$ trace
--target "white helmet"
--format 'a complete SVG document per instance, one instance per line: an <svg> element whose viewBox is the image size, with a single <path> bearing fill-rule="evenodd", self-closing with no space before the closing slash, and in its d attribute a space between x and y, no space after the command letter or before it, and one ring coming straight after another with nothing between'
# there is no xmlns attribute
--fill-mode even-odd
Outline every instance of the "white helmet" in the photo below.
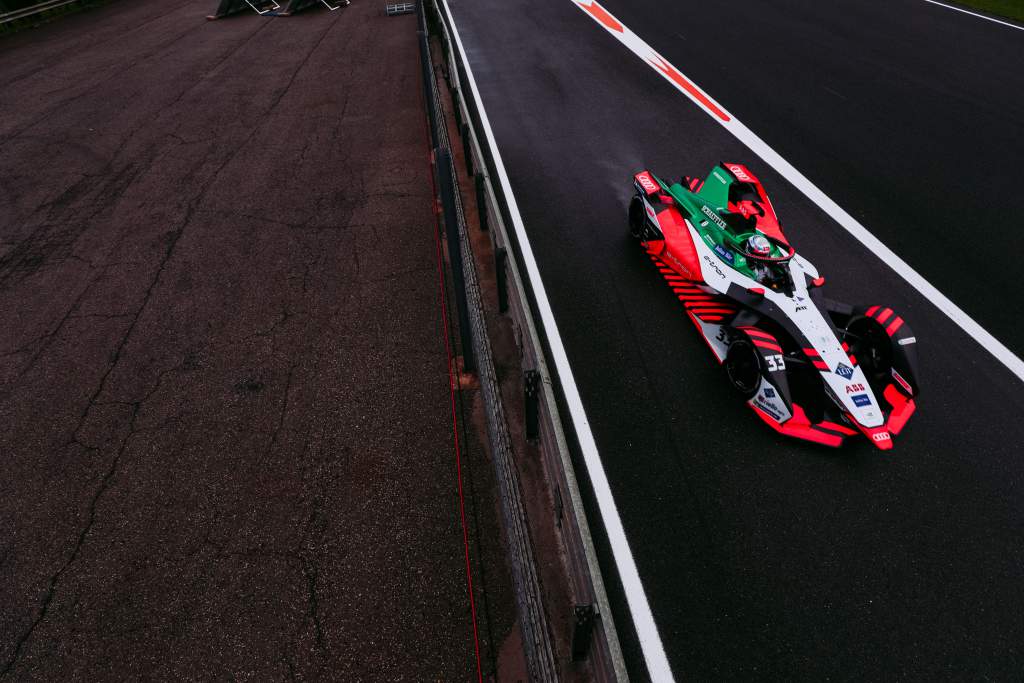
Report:
<svg viewBox="0 0 1024 683"><path fill-rule="evenodd" d="M753 255L766 257L770 255L772 245L766 237L760 234L753 234L747 241L746 245L748 253Z"/></svg>

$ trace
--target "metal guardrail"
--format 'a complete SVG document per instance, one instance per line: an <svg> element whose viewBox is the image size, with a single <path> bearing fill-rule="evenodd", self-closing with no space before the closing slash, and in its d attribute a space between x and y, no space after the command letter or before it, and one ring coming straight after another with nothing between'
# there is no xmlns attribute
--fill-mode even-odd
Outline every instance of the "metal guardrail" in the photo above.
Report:
<svg viewBox="0 0 1024 683"><path fill-rule="evenodd" d="M83 0L48 0L34 5L0 14L0 27L11 22L26 18L81 1Z"/></svg>
<svg viewBox="0 0 1024 683"><path fill-rule="evenodd" d="M481 141L486 139L473 97L466 97L467 65L452 37L451 16L445 0L429 0L448 66L448 76L457 120L460 124L469 176L473 176L481 224L490 234L495 255L499 292L499 310L510 315L521 356L526 390L527 433L539 444L546 471L551 482L575 607L571 649L573 660L588 658L595 680L628 682L628 676L582 501L574 467L559 413L554 381L547 364L542 336L535 323L530 301L530 290L521 275L516 255L518 251L506 228L509 221L508 204L498 185L492 183L495 156ZM463 234L463 251L475 283L475 272L468 238ZM474 325L474 336L487 334L481 311L480 330ZM493 406L487 402L489 425ZM478 354L478 363L484 365L483 356ZM481 387L486 384L481 370ZM494 371L487 353L487 363Z"/></svg>
<svg viewBox="0 0 1024 683"><path fill-rule="evenodd" d="M506 419L487 329L479 284L470 244L447 127L436 86L429 45L425 10L421 1L418 12L425 95L430 126L433 155L447 238L447 244L459 312L460 344L465 366L476 372L484 401L488 438L498 486L503 520L508 537L508 547L515 599L519 614L524 654L531 682L554 683L558 680L550 627L544 609L540 584L517 473L513 460L512 440Z"/></svg>

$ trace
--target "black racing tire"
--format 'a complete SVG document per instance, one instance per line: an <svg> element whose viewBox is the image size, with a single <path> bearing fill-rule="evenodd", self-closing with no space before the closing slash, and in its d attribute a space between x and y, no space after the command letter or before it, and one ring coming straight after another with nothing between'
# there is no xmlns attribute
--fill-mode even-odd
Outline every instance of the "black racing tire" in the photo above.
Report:
<svg viewBox="0 0 1024 683"><path fill-rule="evenodd" d="M853 318L846 326L850 348L850 354L854 356L870 382L874 385L880 380L888 377L891 370L893 361L892 342L882 325L873 319L865 316Z"/></svg>
<svg viewBox="0 0 1024 683"><path fill-rule="evenodd" d="M646 211L642 200L638 197L634 196L630 203L628 213L629 230L630 236L636 239L641 239L644 223L646 220Z"/></svg>
<svg viewBox="0 0 1024 683"><path fill-rule="evenodd" d="M730 383L734 389L738 393L746 400L752 398L758 391L762 377L763 367L763 359L751 342L743 337L734 341L729 347L726 358L723 364Z"/></svg>

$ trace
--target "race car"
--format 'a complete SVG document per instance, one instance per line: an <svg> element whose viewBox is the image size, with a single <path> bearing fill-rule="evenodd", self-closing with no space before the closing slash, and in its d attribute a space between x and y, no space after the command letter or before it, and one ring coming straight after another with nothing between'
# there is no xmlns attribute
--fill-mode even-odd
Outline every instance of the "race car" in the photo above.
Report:
<svg viewBox="0 0 1024 683"><path fill-rule="evenodd" d="M916 337L902 316L884 305L851 306L823 296L824 277L788 243L763 185L745 165L722 162L704 179L685 177L674 184L645 169L634 176L635 193L628 207L629 228L682 303L733 386L766 424L779 433L836 448L850 438L862 435L881 450L889 450L915 410L914 398L918 395Z"/></svg>

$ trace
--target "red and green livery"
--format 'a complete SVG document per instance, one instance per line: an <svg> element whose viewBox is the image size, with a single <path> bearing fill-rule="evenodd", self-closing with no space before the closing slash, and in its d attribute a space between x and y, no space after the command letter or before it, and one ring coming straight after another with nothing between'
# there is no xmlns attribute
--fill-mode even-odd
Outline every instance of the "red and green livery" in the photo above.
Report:
<svg viewBox="0 0 1024 683"><path fill-rule="evenodd" d="M779 433L835 447L852 437L863 435L879 448L888 451L914 411L918 392L916 338L902 317L884 305L852 306L825 297L823 276L788 243L763 185L745 165L722 162L703 180L687 177L673 183L644 170L634 176L635 193L628 210L630 233L637 239L682 303L732 384L761 419Z"/></svg>

